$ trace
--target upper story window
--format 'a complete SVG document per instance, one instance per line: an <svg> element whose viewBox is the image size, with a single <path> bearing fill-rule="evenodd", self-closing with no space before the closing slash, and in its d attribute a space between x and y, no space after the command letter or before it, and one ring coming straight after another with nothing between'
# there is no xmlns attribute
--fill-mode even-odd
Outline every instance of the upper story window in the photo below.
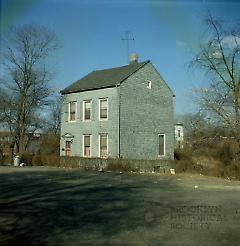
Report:
<svg viewBox="0 0 240 246"><path fill-rule="evenodd" d="M72 121L76 121L76 108L77 102L75 101L71 101L73 102L69 102L69 121L71 122Z"/></svg>
<svg viewBox="0 0 240 246"><path fill-rule="evenodd" d="M108 118L108 98L103 98L105 99L99 99L99 119L102 120L107 120Z"/></svg>
<svg viewBox="0 0 240 246"><path fill-rule="evenodd" d="M91 119L91 112L92 104L91 100L86 100L88 101L83 101L83 120L86 121L90 121Z"/></svg>
<svg viewBox="0 0 240 246"><path fill-rule="evenodd" d="M150 89L152 88L152 81L148 80L147 83L147 88Z"/></svg>

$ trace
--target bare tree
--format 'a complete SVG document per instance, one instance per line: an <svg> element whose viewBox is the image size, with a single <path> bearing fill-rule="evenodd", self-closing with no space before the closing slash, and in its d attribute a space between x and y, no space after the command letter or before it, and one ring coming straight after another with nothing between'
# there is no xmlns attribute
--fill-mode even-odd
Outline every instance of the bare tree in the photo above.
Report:
<svg viewBox="0 0 240 246"><path fill-rule="evenodd" d="M6 122L19 152L22 152L26 149L27 143L26 133L32 133L41 126L41 111L48 103L48 98L51 93L49 85L52 75L46 60L57 47L56 35L43 27L28 25L24 25L16 28L12 28L3 40L1 44L1 54L4 71L4 78L1 78L0 91L1 91L0 100L0 106L1 118L3 122Z"/></svg>
<svg viewBox="0 0 240 246"><path fill-rule="evenodd" d="M200 51L195 58L192 63L193 64L198 66L206 72L210 79L210 85L206 88L197 89L196 92L202 109L208 111L214 118L219 120L224 126L233 130L238 147L238 156L239 158L240 144L240 32L239 25L235 27L232 27L216 20L210 15L205 19L209 29L208 36L208 41L205 41L200 47Z"/></svg>
<svg viewBox="0 0 240 246"><path fill-rule="evenodd" d="M60 133L60 129L61 111L61 98L58 94L58 96L54 96L50 101L50 106L49 104L48 112L46 117L45 126L45 132L56 135L59 135Z"/></svg>

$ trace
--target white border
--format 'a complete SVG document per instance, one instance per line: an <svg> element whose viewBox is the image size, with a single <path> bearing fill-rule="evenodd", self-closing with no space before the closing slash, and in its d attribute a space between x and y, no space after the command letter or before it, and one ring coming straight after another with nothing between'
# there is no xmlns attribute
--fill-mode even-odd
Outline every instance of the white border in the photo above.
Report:
<svg viewBox="0 0 240 246"><path fill-rule="evenodd" d="M68 104L68 122L76 122L77 116L77 101L70 101ZM75 103L75 120L70 120L70 105L71 103Z"/></svg>
<svg viewBox="0 0 240 246"><path fill-rule="evenodd" d="M108 156L108 133L99 133L98 144L98 156L99 158L103 158L105 157L101 157L100 154L100 139L101 135L106 135L107 137L107 155L106 159Z"/></svg>
<svg viewBox="0 0 240 246"><path fill-rule="evenodd" d="M164 157L166 153L166 134L165 133L161 133L159 134L158 135L158 157ZM163 155L159 155L159 136L164 136L164 154Z"/></svg>
<svg viewBox="0 0 240 246"><path fill-rule="evenodd" d="M91 99L89 100L83 100L83 119L81 119L85 122L90 122L92 119L92 100ZM90 102L90 119L87 119L86 121L85 116L85 104L86 102Z"/></svg>
<svg viewBox="0 0 240 246"><path fill-rule="evenodd" d="M147 80L147 87L148 89L152 89L152 81L151 80Z"/></svg>
<svg viewBox="0 0 240 246"><path fill-rule="evenodd" d="M99 110L98 109L99 113L99 121L104 121L108 120L108 115L109 107L108 102L108 98L99 98L99 108L98 106ZM107 100L107 118L105 119L101 119L100 116L100 109L101 101L104 101L102 100Z"/></svg>
<svg viewBox="0 0 240 246"><path fill-rule="evenodd" d="M92 157L92 135L90 134L83 134L82 145L82 156L86 158L88 158ZM84 137L86 136L90 136L90 156L85 156L84 154L85 142Z"/></svg>

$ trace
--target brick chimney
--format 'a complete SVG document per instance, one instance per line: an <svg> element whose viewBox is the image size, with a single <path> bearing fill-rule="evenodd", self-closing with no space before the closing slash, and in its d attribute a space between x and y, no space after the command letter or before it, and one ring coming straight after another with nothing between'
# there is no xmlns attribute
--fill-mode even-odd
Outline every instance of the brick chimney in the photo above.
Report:
<svg viewBox="0 0 240 246"><path fill-rule="evenodd" d="M129 64L137 63L138 61L138 55L135 53L133 53L129 55Z"/></svg>

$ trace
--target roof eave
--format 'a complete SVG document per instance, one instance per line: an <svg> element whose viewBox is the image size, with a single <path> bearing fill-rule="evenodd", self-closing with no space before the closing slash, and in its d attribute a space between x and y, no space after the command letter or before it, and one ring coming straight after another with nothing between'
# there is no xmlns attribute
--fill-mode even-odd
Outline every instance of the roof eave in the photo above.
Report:
<svg viewBox="0 0 240 246"><path fill-rule="evenodd" d="M59 92L63 95L74 93L76 93L88 91L98 90L110 88L114 88L119 86L119 84L115 84L117 85L107 86L96 88L92 88L81 90L63 91L65 90L63 90Z"/></svg>

